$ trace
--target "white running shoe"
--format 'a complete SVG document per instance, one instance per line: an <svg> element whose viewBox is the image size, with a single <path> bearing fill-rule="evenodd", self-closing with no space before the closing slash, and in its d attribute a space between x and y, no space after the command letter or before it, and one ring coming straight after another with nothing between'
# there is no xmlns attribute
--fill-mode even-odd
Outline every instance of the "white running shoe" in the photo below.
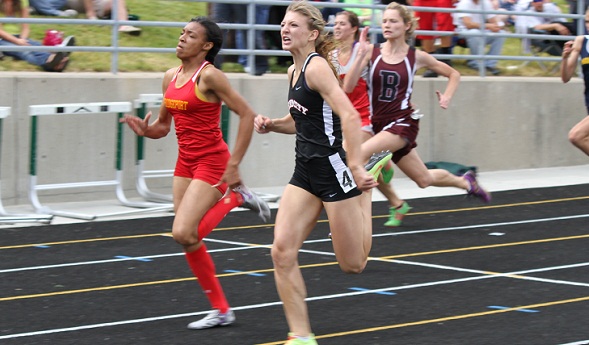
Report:
<svg viewBox="0 0 589 345"><path fill-rule="evenodd" d="M200 320L191 323L186 326L189 329L197 330L211 328L221 326L227 326L235 322L235 316L232 310L229 309L226 313L220 313L219 310L214 310L206 316Z"/></svg>
<svg viewBox="0 0 589 345"><path fill-rule="evenodd" d="M256 194L251 191L244 185L241 185L233 189L233 191L242 195L244 201L241 207L246 208L258 213L258 215L264 222L268 222L270 220L271 212L267 202L259 198Z"/></svg>
<svg viewBox="0 0 589 345"><path fill-rule="evenodd" d="M75 17L78 15L78 11L77 11L73 9L67 9L63 11L58 11L58 16L63 17Z"/></svg>

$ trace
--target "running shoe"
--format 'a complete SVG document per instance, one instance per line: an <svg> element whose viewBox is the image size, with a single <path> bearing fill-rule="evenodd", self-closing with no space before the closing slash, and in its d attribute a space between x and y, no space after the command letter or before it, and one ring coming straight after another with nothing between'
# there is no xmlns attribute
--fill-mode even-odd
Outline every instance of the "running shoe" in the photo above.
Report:
<svg viewBox="0 0 589 345"><path fill-rule="evenodd" d="M232 310L229 309L226 313L220 313L219 309L211 312L206 316L200 320L188 324L187 328L190 329L197 330L211 328L221 326L227 326L235 322L235 316Z"/></svg>
<svg viewBox="0 0 589 345"><path fill-rule="evenodd" d="M124 26L120 26L118 30L119 33L124 33L128 34L132 36L137 36L141 35L141 28L136 27L128 25L122 25Z"/></svg>
<svg viewBox="0 0 589 345"><path fill-rule="evenodd" d="M469 170L463 176L468 182L470 187L467 192L469 196L473 196L481 199L483 202L488 203L491 201L491 194L482 188L479 184L477 180L475 171Z"/></svg>
<svg viewBox="0 0 589 345"><path fill-rule="evenodd" d="M411 209L407 202L403 202L403 203L399 208L391 207L390 210L390 216L387 222L385 222L384 226L391 227L397 227L401 225L404 217Z"/></svg>
<svg viewBox="0 0 589 345"><path fill-rule="evenodd" d="M66 46L75 46L76 40L75 41L75 36L71 35L63 39L62 43L58 46L68 47Z"/></svg>
<svg viewBox="0 0 589 345"><path fill-rule="evenodd" d="M264 222L268 222L270 219L271 212L267 202L259 198L256 194L251 191L245 185L241 185L233 189L233 191L242 195L243 199L243 203L240 207L246 208L258 213L258 215Z"/></svg>
<svg viewBox="0 0 589 345"><path fill-rule="evenodd" d="M311 333L306 339L299 338L295 336L294 335L293 333L289 333L287 342L283 345L318 345L317 341L315 339L314 334Z"/></svg>
<svg viewBox="0 0 589 345"><path fill-rule="evenodd" d="M394 175L394 165L392 161L390 161L382 168L381 173L384 183L389 184L392 179Z"/></svg>
<svg viewBox="0 0 589 345"><path fill-rule="evenodd" d="M374 178L376 181L384 166L390 161L392 157L392 153L389 151L381 151L383 152L373 154L370 158L365 166L366 169Z"/></svg>

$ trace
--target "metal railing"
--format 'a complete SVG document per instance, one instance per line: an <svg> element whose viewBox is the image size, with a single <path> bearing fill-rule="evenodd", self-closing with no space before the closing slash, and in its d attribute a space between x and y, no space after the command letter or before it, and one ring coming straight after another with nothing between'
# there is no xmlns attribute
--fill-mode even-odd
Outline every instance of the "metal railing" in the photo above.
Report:
<svg viewBox="0 0 589 345"><path fill-rule="evenodd" d="M140 21L119 20L115 19L106 20L39 18L16 18L0 17L0 23L58 24L77 25L108 25L112 26L111 46L72 46L66 47L44 46L3 46L2 51L30 51L99 52L111 53L111 73L118 73L119 53L141 52L146 53L174 53L176 48L136 47L121 47L118 43L119 35L118 28L123 25L130 25L142 27L174 27L183 28L186 22ZM288 6L291 1L261 0L211 0L206 3L229 3L247 5L247 23L240 24L230 23L219 23L220 29L233 30L247 30L247 40L246 49L221 49L219 55L245 55L252 74L255 70L255 56L291 56L287 51L271 49L255 49L255 36L256 30L269 31L280 31L280 25L274 24L255 24L255 5L280 6ZM533 13L522 11L510 11L487 9L480 11L469 11L469 13L504 14L523 16L554 17L578 20L578 34L585 33L584 12L585 0L579 0L577 12L582 14L559 14ZM450 55L432 54L437 58L493 60L536 61L549 61L556 62L560 61L561 57L518 55L483 55L455 54ZM378 11L382 11L386 6L378 4L369 6L363 5L328 2L314 2L318 7L349 8L367 8L372 10L371 38L372 42L376 42L376 35L381 32L380 25L376 24ZM545 39L569 41L576 36L564 36L506 32L498 33L489 33L484 31L480 34L460 33L460 36L478 36L495 35L499 37L523 39ZM438 36L457 35L458 32L416 30L415 35L429 35ZM420 12L447 12L454 13L459 12L454 8L418 7ZM116 7L117 0L113 0L112 14L110 18L117 18ZM174 1L205 2L201 0L169 0ZM483 77L486 71L481 67L480 73ZM410 6L413 10L418 8Z"/></svg>

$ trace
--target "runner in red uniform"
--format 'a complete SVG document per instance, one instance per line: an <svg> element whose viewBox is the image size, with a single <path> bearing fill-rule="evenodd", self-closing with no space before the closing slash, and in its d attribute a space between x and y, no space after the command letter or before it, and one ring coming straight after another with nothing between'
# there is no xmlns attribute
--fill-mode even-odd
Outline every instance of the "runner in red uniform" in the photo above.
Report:
<svg viewBox="0 0 589 345"><path fill-rule="evenodd" d="M213 62L222 45L222 33L217 24L204 16L192 19L183 29L175 53L182 63L180 67L169 69L165 74L162 87L164 94L164 99L157 119L149 125L150 113L143 120L138 117L126 115L123 119L136 134L155 139L168 135L173 120L178 141L179 152L173 180L173 195L175 215L172 231L173 238L184 247L186 260L214 309L206 317L187 326L191 329L201 329L232 324L235 319L217 278L213 261L202 241L233 207L245 207L257 212L264 221L270 220L270 212L268 205L245 187L242 183L238 167L249 145L252 136L255 114L243 97L233 89L223 72L214 67ZM219 124L222 101L240 118L235 146L232 155L223 139Z"/></svg>

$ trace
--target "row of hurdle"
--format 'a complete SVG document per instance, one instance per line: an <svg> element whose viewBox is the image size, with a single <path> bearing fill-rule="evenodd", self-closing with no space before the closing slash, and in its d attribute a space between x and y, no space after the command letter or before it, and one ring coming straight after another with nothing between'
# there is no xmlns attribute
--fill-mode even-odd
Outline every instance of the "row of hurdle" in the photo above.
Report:
<svg viewBox="0 0 589 345"><path fill-rule="evenodd" d="M94 220L98 218L145 212L170 211L173 209L171 194L164 194L151 191L148 186L147 179L166 177L172 178L173 169L149 170L145 169L145 159L146 155L143 137L136 136L135 164L136 168L135 186L141 201L130 200L125 194L123 187L123 136L124 124L119 121L124 115L130 113L134 110L137 116L144 118L150 108L159 108L163 98L161 94L142 94L133 102L104 102L33 105L29 106L29 114L31 118L29 162L29 179L28 198L34 209L34 214L19 214L9 212L4 208L0 194L0 222L5 223L39 222L44 223L50 223L54 216L58 216L86 220ZM55 118L63 115L92 116L107 114L117 114L116 134L114 150L115 161L111 179L58 183L38 183L38 131L40 126L46 122L45 118ZM112 188L120 204L130 209L114 213L98 214L86 214L51 208L42 202L38 191L92 188L97 187ZM0 107L0 153L2 141L2 123L4 119L11 115L11 109L7 107ZM223 107L223 131L225 139L228 128L228 109ZM43 170L44 174L51 173Z"/></svg>

